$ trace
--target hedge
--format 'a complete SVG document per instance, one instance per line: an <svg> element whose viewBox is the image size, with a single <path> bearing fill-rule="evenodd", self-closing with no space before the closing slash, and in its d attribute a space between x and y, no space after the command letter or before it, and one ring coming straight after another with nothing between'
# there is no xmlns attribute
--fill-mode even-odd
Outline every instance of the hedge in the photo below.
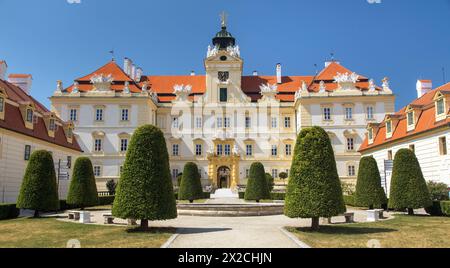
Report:
<svg viewBox="0 0 450 268"><path fill-rule="evenodd" d="M92 163L90 159L86 157L81 157L76 160L74 167L73 175L71 180L67 198L67 203L76 206L83 208L86 207L90 207L98 205L98 195Z"/></svg>
<svg viewBox="0 0 450 268"><path fill-rule="evenodd" d="M210 199L210 197L211 193L209 192L203 192L202 197L202 199ZM176 201L177 199L178 201L178 193L174 193Z"/></svg>
<svg viewBox="0 0 450 268"><path fill-rule="evenodd" d="M271 195L271 200L285 200L286 194L287 193L277 192L273 192L269 195Z"/></svg>
<svg viewBox="0 0 450 268"><path fill-rule="evenodd" d="M20 211L17 207L16 209L16 204L0 204L0 220L11 219L13 219L18 217L20 213Z"/></svg>
<svg viewBox="0 0 450 268"><path fill-rule="evenodd" d="M443 215L446 216L450 217L450 201L441 201L440 205L441 209Z"/></svg>
<svg viewBox="0 0 450 268"><path fill-rule="evenodd" d="M188 200L192 203L195 200L201 199L203 196L203 192L201 182L201 177L198 170L198 166L193 162L189 162L185 164L181 181L178 192L178 200Z"/></svg>
<svg viewBox="0 0 450 268"><path fill-rule="evenodd" d="M355 200L354 195L344 195L344 201L347 206L356 207L355 202Z"/></svg>
<svg viewBox="0 0 450 268"><path fill-rule="evenodd" d="M375 206L380 206L387 203L387 199L384 190L381 185L381 181L380 174L377 164L376 160L371 156L366 157L362 157L360 161L358 174L355 194L354 195L354 201L353 203L357 204L361 207L367 207L372 210Z"/></svg>
<svg viewBox="0 0 450 268"><path fill-rule="evenodd" d="M270 193L267 180L266 175L263 164L259 162L254 162L250 168L249 177L245 193L244 200L254 200L258 203L260 200L269 199L270 197Z"/></svg>
<svg viewBox="0 0 450 268"><path fill-rule="evenodd" d="M98 199L98 204L101 206L108 205L112 205L114 201L115 197L116 196L99 196Z"/></svg>

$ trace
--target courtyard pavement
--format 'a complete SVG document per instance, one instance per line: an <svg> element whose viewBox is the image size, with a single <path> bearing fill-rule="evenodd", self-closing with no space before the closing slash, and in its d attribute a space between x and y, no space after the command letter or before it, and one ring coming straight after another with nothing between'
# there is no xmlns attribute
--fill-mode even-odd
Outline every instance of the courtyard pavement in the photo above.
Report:
<svg viewBox="0 0 450 268"><path fill-rule="evenodd" d="M149 223L151 227L173 227L177 229L178 236L167 246L171 248L297 248L301 247L301 243L295 242L281 229L286 226L295 227L305 227L310 226L311 221L308 219L291 219L283 215L276 216L244 217L210 217L188 216L180 216L176 219L165 221L157 221ZM91 224L103 224L103 214L111 212L109 211L92 211ZM218 200L209 200L208 203L234 204L239 203L245 203L241 200L231 199L222 199ZM355 222L362 222L366 221L366 212L359 210L349 210L349 212L355 212ZM343 216L333 217L333 223L344 223L345 219ZM126 224L126 220L114 219L115 226L122 226ZM389 218L393 217L388 213L384 213Z"/></svg>

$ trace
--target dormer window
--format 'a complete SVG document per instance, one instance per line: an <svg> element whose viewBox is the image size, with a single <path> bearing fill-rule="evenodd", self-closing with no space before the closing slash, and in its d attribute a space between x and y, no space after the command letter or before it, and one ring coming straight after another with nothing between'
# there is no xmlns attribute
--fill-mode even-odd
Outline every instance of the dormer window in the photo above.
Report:
<svg viewBox="0 0 450 268"><path fill-rule="evenodd" d="M410 111L412 112L408 112L407 115L407 122L408 126L410 126L414 125L414 112Z"/></svg>
<svg viewBox="0 0 450 268"><path fill-rule="evenodd" d="M445 103L443 98L436 100L436 113L437 115L441 115L445 113Z"/></svg>
<svg viewBox="0 0 450 268"><path fill-rule="evenodd" d="M391 138L392 136L392 122L393 121L389 120L387 121L386 122L386 138Z"/></svg>
<svg viewBox="0 0 450 268"><path fill-rule="evenodd" d="M374 135L373 134L373 128L369 128L368 131L368 136L369 144L372 144L373 142Z"/></svg>
<svg viewBox="0 0 450 268"><path fill-rule="evenodd" d="M34 113L32 109L30 108L29 107L26 111L26 121L29 123L33 123L33 117Z"/></svg>
<svg viewBox="0 0 450 268"><path fill-rule="evenodd" d="M440 92L437 92L434 98L435 104L436 116L435 114L436 120L436 122L441 121L446 119L447 117L448 106L447 105L449 101L449 98L439 91Z"/></svg>
<svg viewBox="0 0 450 268"><path fill-rule="evenodd" d="M49 122L49 130L51 131L55 131L56 129L56 124L55 119L50 119Z"/></svg>
<svg viewBox="0 0 450 268"><path fill-rule="evenodd" d="M4 98L2 97L0 97L0 113L3 113L4 112L5 102Z"/></svg>

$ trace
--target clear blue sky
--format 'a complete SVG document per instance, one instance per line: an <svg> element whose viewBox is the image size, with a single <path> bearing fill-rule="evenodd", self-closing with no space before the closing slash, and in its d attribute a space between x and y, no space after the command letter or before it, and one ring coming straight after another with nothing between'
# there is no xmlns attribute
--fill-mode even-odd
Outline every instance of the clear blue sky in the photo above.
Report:
<svg viewBox="0 0 450 268"><path fill-rule="evenodd" d="M69 85L74 79L93 71L110 60L109 50L114 49L121 66L123 57L129 57L148 74L188 74L191 69L203 74L203 59L213 36L219 29L219 13L224 10L229 14L229 31L236 37L241 49L246 75L257 69L262 74L271 75L275 73L275 64L281 61L285 75L310 75L315 73L314 63L321 67L332 51L343 65L361 74L375 79L379 85L384 76L391 77L391 86L398 96L397 109L416 97L415 83L418 78L433 80L435 87L443 83L442 66L446 69L448 82L450 78L450 0L381 0L381 4L369 4L367 0L269 0L194 0L188 1L158 0L81 0L81 4L69 4L67 0L0 0L0 58L8 62L10 73L31 73L34 78L32 93L37 99L49 106L48 98L56 87L56 80L63 80L65 86Z"/></svg>

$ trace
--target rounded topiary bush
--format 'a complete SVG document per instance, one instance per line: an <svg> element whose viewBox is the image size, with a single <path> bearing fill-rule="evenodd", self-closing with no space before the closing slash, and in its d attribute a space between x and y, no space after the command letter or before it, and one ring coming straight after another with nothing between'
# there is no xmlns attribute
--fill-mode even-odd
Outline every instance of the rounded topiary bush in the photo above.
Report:
<svg viewBox="0 0 450 268"><path fill-rule="evenodd" d="M70 205L78 207L83 208L91 206L96 206L98 203L98 195L92 163L90 159L86 157L81 157L76 160L74 167L73 173L66 202Z"/></svg>
<svg viewBox="0 0 450 268"><path fill-rule="evenodd" d="M329 137L325 130L319 127L305 128L299 134L296 143L292 165L290 171L290 178L287 189L285 204L285 215L291 218L312 218L312 229L315 230L319 228L319 218L323 217L327 218L341 214L345 212L346 208L344 203L340 180L338 174L333 149Z"/></svg>
<svg viewBox="0 0 450 268"><path fill-rule="evenodd" d="M246 190L244 197L245 200L254 200L258 202L263 199L270 199L270 194L267 182L266 175L263 164L258 162L251 164L249 175L249 178L247 183Z"/></svg>
<svg viewBox="0 0 450 268"><path fill-rule="evenodd" d="M35 217L39 217L39 211L54 211L59 209L59 200L56 179L55 168L52 156L50 152L43 150L33 152L27 166L17 201L17 208L35 210Z"/></svg>
<svg viewBox="0 0 450 268"><path fill-rule="evenodd" d="M274 179L271 174L267 173L265 174L268 187L269 193L273 191L275 183L274 184Z"/></svg>
<svg viewBox="0 0 450 268"><path fill-rule="evenodd" d="M122 174L117 186L115 198L112 213L114 216L125 219L141 219L141 228L148 228L148 220L163 220L172 219L177 217L176 201L172 183L169 165L169 158L165 140L162 131L156 127L151 125L145 125L136 129L131 139L128 151L127 152Z"/></svg>
<svg viewBox="0 0 450 268"><path fill-rule="evenodd" d="M414 209L430 207L432 203L431 197L419 163L414 153L408 149L401 149L395 154L393 171L391 180L389 204L389 208L400 210L407 208L409 214L414 214Z"/></svg>
<svg viewBox="0 0 450 268"><path fill-rule="evenodd" d="M203 198L203 191L201 183L201 178L196 164L192 162L188 162L184 167L181 183L178 195L178 200L188 200L192 203L195 200Z"/></svg>
<svg viewBox="0 0 450 268"><path fill-rule="evenodd" d="M363 157L360 161L354 201L356 205L366 207L372 209L376 206L381 207L387 203L387 199L384 190L381 185L381 179L379 171L376 160L371 156L367 157Z"/></svg>

